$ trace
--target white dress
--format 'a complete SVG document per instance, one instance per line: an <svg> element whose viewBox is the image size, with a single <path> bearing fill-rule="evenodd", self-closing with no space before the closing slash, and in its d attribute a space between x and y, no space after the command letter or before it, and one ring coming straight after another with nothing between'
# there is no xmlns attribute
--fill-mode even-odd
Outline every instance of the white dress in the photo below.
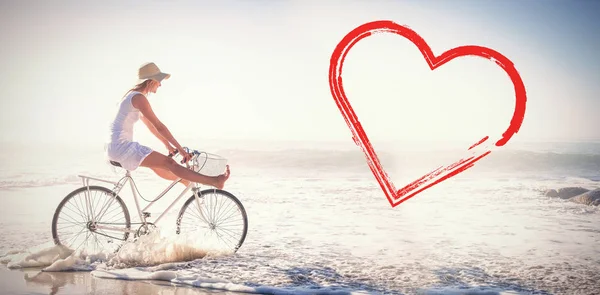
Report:
<svg viewBox="0 0 600 295"><path fill-rule="evenodd" d="M118 111L114 119L110 125L110 134L108 143L106 145L106 151L108 159L119 163L126 170L132 171L138 168L141 163L153 150L149 147L145 146L133 141L133 126L139 119L141 112L132 105L132 97L140 92L132 91L125 96L119 104Z"/></svg>

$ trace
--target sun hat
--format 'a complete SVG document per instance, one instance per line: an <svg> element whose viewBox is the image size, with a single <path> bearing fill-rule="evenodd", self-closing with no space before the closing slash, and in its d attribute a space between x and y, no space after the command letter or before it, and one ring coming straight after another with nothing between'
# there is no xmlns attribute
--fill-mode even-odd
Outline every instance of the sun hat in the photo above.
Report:
<svg viewBox="0 0 600 295"><path fill-rule="evenodd" d="M151 62L149 62L144 64L139 68L138 73L138 82L141 82L148 79L152 79L157 81L160 82L164 79L168 79L171 75L170 74L161 72L159 68L157 67L155 63Z"/></svg>

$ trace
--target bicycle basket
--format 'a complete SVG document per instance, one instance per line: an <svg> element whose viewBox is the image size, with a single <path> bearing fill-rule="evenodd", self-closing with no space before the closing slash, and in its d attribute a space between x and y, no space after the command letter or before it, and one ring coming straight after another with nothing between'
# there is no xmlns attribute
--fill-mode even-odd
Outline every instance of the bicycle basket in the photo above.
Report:
<svg viewBox="0 0 600 295"><path fill-rule="evenodd" d="M208 153L204 152L200 152L196 159L194 170L199 173L208 176L218 176L226 172L227 159L215 154Z"/></svg>

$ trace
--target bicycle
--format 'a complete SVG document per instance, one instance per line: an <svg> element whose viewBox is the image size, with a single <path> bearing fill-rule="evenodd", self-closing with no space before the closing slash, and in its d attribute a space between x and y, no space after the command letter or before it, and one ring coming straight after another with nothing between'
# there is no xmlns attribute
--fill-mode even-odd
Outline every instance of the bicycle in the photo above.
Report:
<svg viewBox="0 0 600 295"><path fill-rule="evenodd" d="M248 227L247 215L244 207L239 199L231 193L224 190L214 188L201 190L199 184L191 182L180 194L158 217L153 223L146 220L152 216L147 210L175 186L181 179L175 180L152 201L144 208L140 210L140 203L138 197L139 192L130 171L126 170L125 176L117 182L83 175L77 175L83 180L83 186L69 193L59 204L55 211L52 222L52 235L55 245L61 245L71 249L76 242L69 238L61 237L60 230L73 227L78 225L83 227L74 235L73 240L85 233L85 240L78 245L74 250L78 249L83 245L87 246L90 238L100 243L99 237L108 237L106 244L112 244L116 246L115 252L129 239L129 235L134 233L134 240L149 233L151 228L156 228L159 222L186 193L192 189L193 193L182 206L176 220L176 234L187 234L193 231L184 229L186 224L199 229L205 226L211 233L215 231L218 238L227 238L231 242L230 249L235 254L245 241ZM241 234L239 238L235 238L230 230L224 231L222 236L217 231L217 221L223 221L228 225L233 221L231 216L218 220L214 214L225 210L221 207L212 215L207 209L204 213L202 207L211 208L216 206L209 195L215 195L215 201L230 201L226 208L233 208L241 217ZM128 181L131 188L140 222L132 223L128 209L119 194ZM200 166L199 155L206 154L208 159L208 153L183 148L193 156L186 164L187 168L199 172L207 162ZM114 188L110 189L104 186L90 185L90 180L114 184ZM63 215L72 222L69 226L62 227L59 221ZM186 213L193 215L194 207L200 220L188 221ZM74 210L69 207L70 204L81 205L85 208ZM132 224L140 224L137 230L131 230ZM113 166L122 167L118 162L109 161ZM84 219L78 223L72 215ZM100 199L97 195L108 196L104 201ZM102 207L98 211L93 208L101 203ZM169 154L169 158L175 156L177 152ZM114 210L120 210L115 215ZM102 250L109 246L102 246ZM112 237L109 232L114 232ZM113 220L116 216L119 220ZM111 208L114 203L115 207Z"/></svg>

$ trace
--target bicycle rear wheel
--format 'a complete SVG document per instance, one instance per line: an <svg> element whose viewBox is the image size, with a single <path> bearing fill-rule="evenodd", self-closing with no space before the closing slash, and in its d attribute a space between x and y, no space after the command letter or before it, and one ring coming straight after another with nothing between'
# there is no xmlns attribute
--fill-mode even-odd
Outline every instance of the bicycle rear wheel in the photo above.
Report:
<svg viewBox="0 0 600 295"><path fill-rule="evenodd" d="M91 186L78 188L65 197L56 209L52 222L52 234L55 244L64 246L73 250L82 250L89 254L96 254L107 250L115 253L121 246L121 242L128 239L130 227L130 216L126 206L120 197L107 188L99 186Z"/></svg>
<svg viewBox="0 0 600 295"><path fill-rule="evenodd" d="M176 233L179 234L183 233L187 235L200 235L208 247L222 249L223 245L227 251L237 252L242 245L246 237L248 226L247 214L241 202L232 194L226 191L217 189L207 189L202 191L198 192L198 202L196 202L196 198L193 194L185 203L181 209L177 220Z"/></svg>

